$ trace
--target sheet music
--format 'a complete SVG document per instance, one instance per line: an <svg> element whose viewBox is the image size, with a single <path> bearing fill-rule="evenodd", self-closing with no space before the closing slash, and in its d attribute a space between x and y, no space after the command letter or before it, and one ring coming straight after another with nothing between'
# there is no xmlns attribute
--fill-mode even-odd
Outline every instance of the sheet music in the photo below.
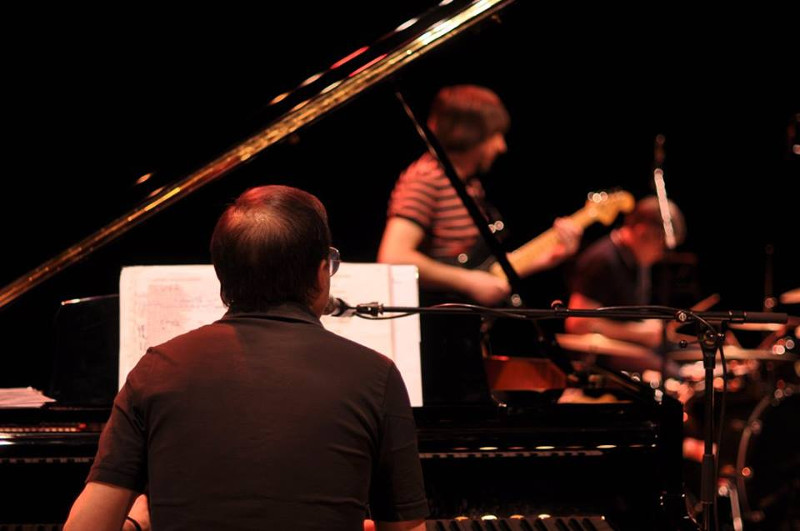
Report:
<svg viewBox="0 0 800 531"><path fill-rule="evenodd" d="M148 347L160 344L176 336L217 320L227 311L220 299L219 283L212 265L176 265L171 266L136 266L123 268L120 280L120 338L119 387L124 383L128 373L145 353Z"/></svg>
<svg viewBox="0 0 800 531"><path fill-rule="evenodd" d="M331 296L340 298L352 305L374 301L386 304L391 300L391 273L389 264L342 263L337 273L331 279ZM370 321L356 317L341 317L323 316L321 320L326 329L348 338L358 337L358 342L394 359L393 329L391 320Z"/></svg>
<svg viewBox="0 0 800 531"><path fill-rule="evenodd" d="M321 321L327 329L380 352L394 361L406 384L412 406L422 406L422 388L420 362L420 327L418 314L397 319L385 320L369 320L354 316L350 317L323 316ZM351 305L373 302L379 302L387 306L418 306L418 271L416 266L363 263L342 263L336 275L331 278L331 296L340 298Z"/></svg>
<svg viewBox="0 0 800 531"><path fill-rule="evenodd" d="M31 387L24 388L0 388L0 409L15 408L40 408L46 403L55 402L55 400L46 396L40 391Z"/></svg>
<svg viewBox="0 0 800 531"><path fill-rule="evenodd" d="M394 350L394 361L405 381L412 407L423 406L420 347L421 338L419 314L391 320L393 324ZM419 276L417 267L410 265L396 265L392 267L391 305L414 307L419 306L419 293L418 284Z"/></svg>
<svg viewBox="0 0 800 531"><path fill-rule="evenodd" d="M171 266L136 266L123 268L120 280L120 338L119 387L123 385L128 373L145 353L148 347L160 344L174 337L215 321L222 317L226 310L220 299L219 282L211 265L175 265ZM371 321L355 317L322 317L321 322L329 330L373 349L394 360L407 386L412 406L422 406L422 397L419 346L420 336L418 315L398 319ZM338 273L331 280L331 294L353 304L376 301L386 305L416 306L418 302L417 267L381 264L341 263Z"/></svg>

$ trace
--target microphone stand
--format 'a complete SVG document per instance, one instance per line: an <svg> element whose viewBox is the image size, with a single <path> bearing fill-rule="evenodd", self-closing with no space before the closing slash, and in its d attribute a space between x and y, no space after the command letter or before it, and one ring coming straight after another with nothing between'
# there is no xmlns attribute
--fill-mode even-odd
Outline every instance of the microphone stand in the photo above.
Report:
<svg viewBox="0 0 800 531"><path fill-rule="evenodd" d="M695 322L697 326L697 335L703 358L705 389L704 404L705 420L701 483L701 503L703 510L703 531L712 530L717 470L713 449L714 429L713 417L714 399L714 389L713 384L716 353L723 344L726 326L730 323L787 323L788 315L784 313L733 311L696 312L663 306L610 307L595 309L568 309L557 300L550 309L528 309L524 308L498 309L466 304L444 304L431 307L409 307L385 306L376 302L347 307L358 315L368 315L375 319L385 313L399 313L398 317L413 314L459 314L472 315L477 314L519 319L560 319L570 317L579 317L676 320L681 323ZM719 323L719 331L714 327L713 322Z"/></svg>
<svg viewBox="0 0 800 531"><path fill-rule="evenodd" d="M354 310L354 314L377 317L385 313L410 314L480 314L507 318L544 319L558 319L570 317L589 317L631 319L649 319L676 320L683 324L696 321L703 322L752 323L770 323L785 324L788 320L788 314L775 312L756 312L736 310L720 311L697 311L654 305L604 307L594 309L571 309L564 306L559 301L555 301L551 309L509 308L492 308L471 304L449 303L426 307L387 306L377 302L363 303L351 306L343 302L346 310Z"/></svg>
<svg viewBox="0 0 800 531"><path fill-rule="evenodd" d="M658 134L655 139L654 154L653 185L655 189L661 218L665 244L668 252L674 250L677 245L676 235L674 230L665 183L663 167L665 156L664 144L665 140L664 134ZM661 342L657 349L657 353L661 358L662 362L660 387L663 392L665 389L665 377L668 371L668 362L666 358L667 343L668 339L666 327L662 327L662 333ZM668 291L671 272L667 265L660 279L659 293L662 303L668 303L665 295Z"/></svg>

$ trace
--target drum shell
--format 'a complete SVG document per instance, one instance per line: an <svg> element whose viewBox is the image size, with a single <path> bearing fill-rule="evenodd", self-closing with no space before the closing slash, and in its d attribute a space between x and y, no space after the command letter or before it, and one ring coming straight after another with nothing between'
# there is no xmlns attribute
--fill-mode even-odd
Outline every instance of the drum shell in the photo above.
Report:
<svg viewBox="0 0 800 531"><path fill-rule="evenodd" d="M763 381L755 375L736 378L733 389L726 398L726 411L721 442L718 455L720 480L728 482L737 489L736 503L747 530L788 529L800 529L800 387L788 385L775 389L765 389ZM704 425L704 392L700 389L685 404L685 435L702 441ZM700 492L700 465L694 461L685 461L685 478L689 494ZM715 418L718 419L720 399L718 394L715 401ZM725 521L731 518L729 511L721 511L721 518Z"/></svg>
<svg viewBox="0 0 800 531"><path fill-rule="evenodd" d="M746 529L800 529L800 388L789 386L776 390L763 398L754 408L747 420L740 439L735 466L736 480L743 519L750 524Z"/></svg>

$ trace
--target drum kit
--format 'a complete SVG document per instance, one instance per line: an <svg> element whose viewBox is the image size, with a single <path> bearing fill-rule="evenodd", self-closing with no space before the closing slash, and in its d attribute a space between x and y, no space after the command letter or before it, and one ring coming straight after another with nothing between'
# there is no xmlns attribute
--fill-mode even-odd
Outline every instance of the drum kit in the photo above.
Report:
<svg viewBox="0 0 800 531"><path fill-rule="evenodd" d="M719 494L726 500L725 509L732 530L782 529L786 522L800 522L800 336L800 317L790 317L788 324L731 324L730 341L722 348L727 368L724 378L718 352L714 382L715 391L721 391L726 382L726 410L722 428L721 444L717 451L719 471ZM558 334L557 339L562 348L590 360L617 366L652 367L654 359L664 360L678 369L674 376L667 372L663 383L659 372L649 371L650 378L642 370L637 376L654 387L663 384L663 389L684 403L684 451L688 499L699 492L699 460L702 456L704 418L703 401L705 383L701 349L694 345L667 351L663 357L650 349L596 334ZM800 288L780 296L783 304L800 304ZM738 336L756 340L752 348L744 348L739 343ZM715 409L721 401L715 397Z"/></svg>

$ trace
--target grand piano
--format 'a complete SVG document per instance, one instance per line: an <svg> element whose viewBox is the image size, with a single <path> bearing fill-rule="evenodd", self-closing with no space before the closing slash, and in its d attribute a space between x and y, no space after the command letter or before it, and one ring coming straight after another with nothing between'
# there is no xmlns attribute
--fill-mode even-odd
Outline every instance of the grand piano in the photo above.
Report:
<svg viewBox="0 0 800 531"><path fill-rule="evenodd" d="M62 394L56 404L36 410L0 410L0 529L56 529L83 484L109 404L108 373L114 374L113 335L84 350L64 347L51 324L63 300L100 296L111 317L120 265L207 262L207 236L221 208L246 187L269 182L292 184L312 191L328 205L335 239L348 260L374 261L388 195L397 172L423 149L392 93L400 89L410 102L424 107L441 84L459 81L505 86L511 102L531 92L508 68L535 17L534 8L505 1L451 1L418 15L423 3L374 16L372 33L358 31L339 13L327 13L341 25L334 29L298 16L286 27L245 44L247 51L258 45L289 57L296 32L320 32L331 52L324 62L310 59L306 51L295 50L296 61L283 60L274 76L247 74L263 67L253 52L185 65L178 56L163 60L155 72L140 66L134 89L114 97L99 95L106 107L119 108L134 130L110 129L106 121L83 123L78 112L61 115L55 106L44 113L70 119L79 137L100 123L115 134L95 133L91 146L66 141L46 170L58 170L59 182L28 180L11 194L34 193L39 204L27 207L50 213L48 233L33 233L19 207L5 212L4 225L18 227L6 243L8 249L37 247L4 268L0 325L6 343L0 385L27 385ZM565 402L563 389L497 393L477 389L478 399L463 403L432 403L416 410L421 454L432 513L430 528L457 529L463 517L486 529L595 529L605 521L615 529L676 529L686 524L681 475L682 410L675 400L623 375L587 368L577 372L569 386L585 399ZM571 197L573 188L623 184L614 177L578 171L574 184L524 202L510 179L490 190L524 240L583 203L581 197ZM548 133L562 138L584 111L544 109L541 117L512 111L515 120L563 124ZM96 384L95 393L68 392L62 368L76 356L94 359L83 376ZM529 135L524 126L512 130L510 144L542 144L556 160L572 153L542 132ZM564 291L555 274L538 281L542 306ZM68 203L64 196L77 190L81 197L101 195L99 203ZM501 164L501 175L542 170L533 160L523 169ZM172 82L163 101L148 92L164 78ZM622 174L647 166L647 160L629 160ZM122 78L129 63L123 59L110 76ZM227 103L206 110L202 104L215 96ZM220 43L190 41L209 53ZM68 95L85 104L90 98L77 90ZM531 58L530 71L549 71ZM605 151L586 145L596 161ZM158 40L143 57L157 57ZM286 84L286 72L295 77L296 85ZM543 98L553 98L557 91L545 89ZM531 205L541 214L530 220ZM64 254L55 253L80 239ZM154 128L153 118L167 121Z"/></svg>

